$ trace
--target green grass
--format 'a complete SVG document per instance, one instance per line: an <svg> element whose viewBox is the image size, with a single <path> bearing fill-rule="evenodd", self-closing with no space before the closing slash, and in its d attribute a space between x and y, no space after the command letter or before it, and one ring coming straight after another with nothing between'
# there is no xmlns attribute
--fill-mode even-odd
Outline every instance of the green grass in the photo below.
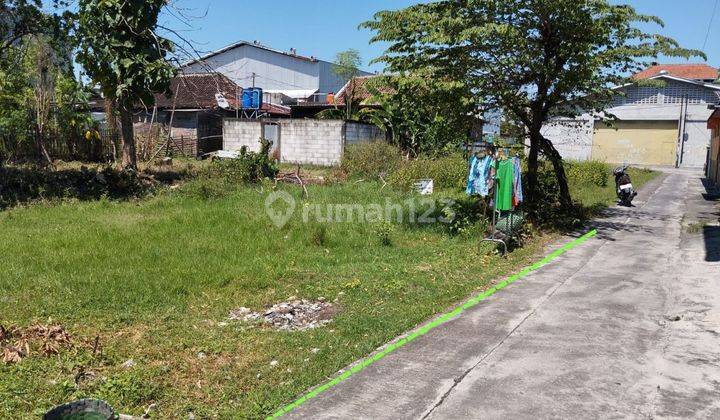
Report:
<svg viewBox="0 0 720 420"><path fill-rule="evenodd" d="M571 182L570 186L572 198L578 201L588 208L592 208L596 210L600 210L616 202L617 198L614 179L611 174L606 185L602 188L595 185L589 185L586 183ZM657 176L657 172L647 169L630 167L628 173L632 180L633 185L637 189ZM607 166L609 171L611 170L610 166Z"/></svg>
<svg viewBox="0 0 720 420"><path fill-rule="evenodd" d="M532 262L550 237L537 237L505 259L478 248L478 233L454 236L435 226L417 228L402 223L391 228L368 223L305 224L298 213L283 229L276 228L265 215L264 207L269 185L228 189L199 180L177 190L136 202L72 202L52 206L40 205L0 212L0 326L60 323L74 336L76 347L51 358L32 356L15 365L0 365L0 418L34 418L56 404L85 397L104 398L122 413L141 415L149 403L157 403L159 418L183 417L192 412L199 418L259 418L267 415L343 367L478 290L486 288L490 282ZM243 306L256 309L292 297L337 299L340 310L330 326L310 331L289 333L263 329L248 329L233 323L222 327L231 309ZM310 203L399 203L413 196L372 182L309 186ZM604 188L585 186L575 192L601 202L612 197ZM75 383L77 373L92 371L91 380ZM285 188L300 203L301 189ZM99 336L100 352L92 353L92 342ZM120 366L130 358L137 364L129 370Z"/></svg>

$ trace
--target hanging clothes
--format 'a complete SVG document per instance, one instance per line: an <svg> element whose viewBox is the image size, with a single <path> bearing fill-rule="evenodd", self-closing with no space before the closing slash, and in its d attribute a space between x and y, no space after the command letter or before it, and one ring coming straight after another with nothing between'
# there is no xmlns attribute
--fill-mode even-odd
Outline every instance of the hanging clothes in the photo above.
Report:
<svg viewBox="0 0 720 420"><path fill-rule="evenodd" d="M517 157L512 158L514 169L513 195L513 205L516 206L523 202L523 193L521 171L521 160Z"/></svg>
<svg viewBox="0 0 720 420"><path fill-rule="evenodd" d="M466 193L469 195L478 195L485 197L489 195L489 190L491 187L491 171L493 167L494 160L491 156L487 156L480 158L473 156L470 162L470 172L468 178L468 183L466 189Z"/></svg>
<svg viewBox="0 0 720 420"><path fill-rule="evenodd" d="M512 210L514 208L513 204L515 175L515 163L511 160L503 159L497 161L496 165L497 171L496 176L498 184L497 189L497 196L495 199L495 209L502 211Z"/></svg>
<svg viewBox="0 0 720 420"><path fill-rule="evenodd" d="M470 166L468 177L466 191L467 195L470 196L476 194L475 189L475 181L479 175L477 165L478 167L479 159L474 154L470 159L469 164L469 168Z"/></svg>

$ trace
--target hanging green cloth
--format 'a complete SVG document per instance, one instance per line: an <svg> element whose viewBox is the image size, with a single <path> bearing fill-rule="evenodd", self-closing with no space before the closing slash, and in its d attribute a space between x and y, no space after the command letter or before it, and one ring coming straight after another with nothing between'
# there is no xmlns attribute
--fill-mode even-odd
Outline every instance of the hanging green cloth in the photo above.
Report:
<svg viewBox="0 0 720 420"><path fill-rule="evenodd" d="M513 209L514 172L515 167L513 161L508 159L497 160L497 171L496 175L498 184L497 189L497 193L495 206L496 210L506 211Z"/></svg>

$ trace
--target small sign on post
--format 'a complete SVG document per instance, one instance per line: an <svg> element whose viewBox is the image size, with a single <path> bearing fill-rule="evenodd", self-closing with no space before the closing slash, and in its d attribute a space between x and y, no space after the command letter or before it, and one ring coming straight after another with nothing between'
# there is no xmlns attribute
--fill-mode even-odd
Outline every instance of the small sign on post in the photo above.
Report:
<svg viewBox="0 0 720 420"><path fill-rule="evenodd" d="M414 187L417 192L421 195L429 195L433 194L434 190L434 183L433 179L421 179L414 183Z"/></svg>

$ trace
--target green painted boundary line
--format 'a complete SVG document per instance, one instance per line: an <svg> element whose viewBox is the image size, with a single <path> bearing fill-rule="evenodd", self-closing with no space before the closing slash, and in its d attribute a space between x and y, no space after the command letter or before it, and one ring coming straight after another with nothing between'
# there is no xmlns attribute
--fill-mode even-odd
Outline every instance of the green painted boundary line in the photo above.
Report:
<svg viewBox="0 0 720 420"><path fill-rule="evenodd" d="M464 304L449 312L442 315L397 341L389 344L382 350L372 356L363 359L338 376L320 385L301 397L271 415L267 419L274 419L288 413L304 403L364 369L382 358L458 316L464 311L477 305L482 301L532 272L548 264L560 256L591 238L597 235L597 230L592 230L586 234L568 243L554 251L541 260L524 269L494 286L470 299Z"/></svg>

